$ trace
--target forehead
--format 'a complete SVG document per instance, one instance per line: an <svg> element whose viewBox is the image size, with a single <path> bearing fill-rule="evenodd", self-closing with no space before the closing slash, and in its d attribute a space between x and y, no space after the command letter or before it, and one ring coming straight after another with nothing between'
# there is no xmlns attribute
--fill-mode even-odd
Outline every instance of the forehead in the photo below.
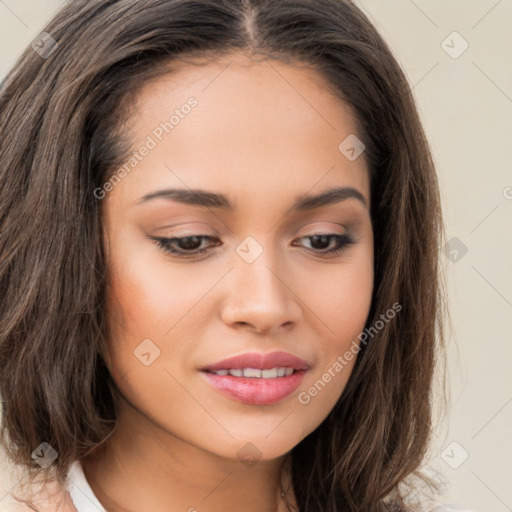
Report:
<svg viewBox="0 0 512 512"><path fill-rule="evenodd" d="M319 74L306 66L286 64L273 60L254 60L234 53L209 62L201 61L182 63L163 76L144 85L135 97L131 116L127 122L134 152L152 139L151 150L122 184L127 197L137 198L153 189L173 186L219 190L242 188L246 190L279 189L283 195L288 189L295 197L318 184L319 190L333 184L359 187L369 203L367 170L364 156L350 162L337 146L349 136L358 133L356 118L350 106L330 91ZM183 108L190 103L190 98L194 98L196 106Z"/></svg>

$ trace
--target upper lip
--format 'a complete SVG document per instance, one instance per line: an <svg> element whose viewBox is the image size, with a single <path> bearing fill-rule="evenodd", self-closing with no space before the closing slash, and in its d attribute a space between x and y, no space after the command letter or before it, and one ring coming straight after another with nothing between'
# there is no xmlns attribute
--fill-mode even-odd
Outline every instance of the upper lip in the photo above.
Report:
<svg viewBox="0 0 512 512"><path fill-rule="evenodd" d="M311 366L304 360L287 352L274 352L265 354L252 352L253 353L246 353L221 360L213 364L203 367L202 370L211 372L228 369L241 369L245 368L266 369L270 369L278 367L283 367L292 368L298 370L307 369Z"/></svg>

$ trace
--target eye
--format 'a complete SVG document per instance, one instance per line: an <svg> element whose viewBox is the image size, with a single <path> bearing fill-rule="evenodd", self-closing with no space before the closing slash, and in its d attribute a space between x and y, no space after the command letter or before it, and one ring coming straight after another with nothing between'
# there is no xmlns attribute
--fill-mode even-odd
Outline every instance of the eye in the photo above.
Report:
<svg viewBox="0 0 512 512"><path fill-rule="evenodd" d="M153 237L149 236L148 238L152 239L157 245L161 249L165 252L180 257L184 258L204 253L208 250L202 244L203 241L214 240L219 238L206 235L190 235L192 236L168 238Z"/></svg>
<svg viewBox="0 0 512 512"><path fill-rule="evenodd" d="M148 238L154 241L161 250L178 258L185 258L190 257L207 252L209 248L207 244L206 248L201 242L215 240L221 241L217 237L208 235L191 235L184 237L178 237L168 238L148 236ZM335 256L340 254L350 246L356 242L352 237L347 234L322 234L307 235L296 239L299 240L308 239L313 247L307 249L321 255ZM214 245L220 245L220 242ZM291 245L298 245L294 243Z"/></svg>
<svg viewBox="0 0 512 512"><path fill-rule="evenodd" d="M345 251L348 247L356 242L352 237L347 234L314 234L299 238L299 240L305 239L309 239L313 248L311 249L320 254L325 254L335 256ZM319 245L321 249L317 249ZM332 243L334 240L334 246Z"/></svg>

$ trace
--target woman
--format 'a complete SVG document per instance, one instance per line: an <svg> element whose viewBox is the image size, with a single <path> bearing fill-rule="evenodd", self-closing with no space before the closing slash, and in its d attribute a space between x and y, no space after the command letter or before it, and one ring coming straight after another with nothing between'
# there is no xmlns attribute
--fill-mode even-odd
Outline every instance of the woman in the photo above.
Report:
<svg viewBox="0 0 512 512"><path fill-rule="evenodd" d="M1 433L8 458L28 471L22 484L41 483L40 492L17 496L25 510L191 511L358 511L415 510L414 493L406 493L426 452L431 424L431 383L438 350L442 347L443 284L439 274L438 250L443 234L437 178L409 85L387 46L363 13L352 2L337 0L92 0L67 3L4 80L0 96L1 263L0 391L6 404Z"/></svg>

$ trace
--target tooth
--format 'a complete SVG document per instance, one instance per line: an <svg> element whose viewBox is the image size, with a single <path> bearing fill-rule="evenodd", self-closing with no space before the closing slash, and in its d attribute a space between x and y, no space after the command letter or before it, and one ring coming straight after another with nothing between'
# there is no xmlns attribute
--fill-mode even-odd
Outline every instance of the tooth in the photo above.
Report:
<svg viewBox="0 0 512 512"><path fill-rule="evenodd" d="M220 376L230 375L236 377L261 378L274 378L288 376L294 373L294 368L278 367L270 369L263 369L252 368L221 370L215 371L214 373Z"/></svg>
<svg viewBox="0 0 512 512"><path fill-rule="evenodd" d="M262 370L260 369L247 368L243 370L243 373L244 377L254 377L261 378L262 376Z"/></svg>
<svg viewBox="0 0 512 512"><path fill-rule="evenodd" d="M272 368L274 369L270 369L262 370L261 374L262 378L276 378L278 375L278 368Z"/></svg>

